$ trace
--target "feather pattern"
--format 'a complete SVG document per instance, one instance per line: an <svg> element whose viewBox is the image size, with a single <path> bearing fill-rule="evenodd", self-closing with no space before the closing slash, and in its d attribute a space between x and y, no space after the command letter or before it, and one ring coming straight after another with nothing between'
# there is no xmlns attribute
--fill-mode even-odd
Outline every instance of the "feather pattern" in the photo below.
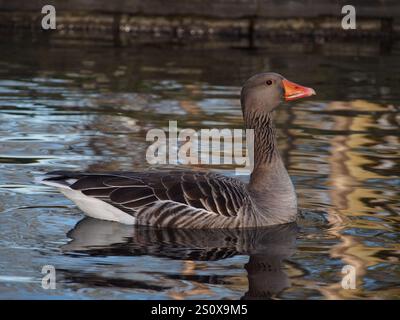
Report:
<svg viewBox="0 0 400 320"><path fill-rule="evenodd" d="M73 178L75 182L69 186L72 190L81 191L84 195L99 199L135 217L139 224L163 227L192 228L207 228L239 226L242 216L242 212L249 199L246 185L235 179L212 173L184 171L111 173L83 173L79 174L58 171L49 173L50 177L44 180L66 181Z"/></svg>

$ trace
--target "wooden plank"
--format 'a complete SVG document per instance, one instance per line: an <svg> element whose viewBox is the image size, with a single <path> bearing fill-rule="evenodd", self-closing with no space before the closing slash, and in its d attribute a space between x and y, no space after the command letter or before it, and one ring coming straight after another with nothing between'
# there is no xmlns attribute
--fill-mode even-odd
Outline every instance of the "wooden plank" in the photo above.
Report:
<svg viewBox="0 0 400 320"><path fill-rule="evenodd" d="M200 16L216 18L275 17L273 18L294 17L342 16L341 9L349 1L313 0L304 1L298 0L145 0L111 0L52 0L51 4L59 11L78 12L121 13L137 15L166 16ZM355 5L358 17L400 17L400 1L394 0L377 1L373 0L352 0L350 4ZM0 0L0 11L36 11L40 12L42 6L49 4L49 0Z"/></svg>

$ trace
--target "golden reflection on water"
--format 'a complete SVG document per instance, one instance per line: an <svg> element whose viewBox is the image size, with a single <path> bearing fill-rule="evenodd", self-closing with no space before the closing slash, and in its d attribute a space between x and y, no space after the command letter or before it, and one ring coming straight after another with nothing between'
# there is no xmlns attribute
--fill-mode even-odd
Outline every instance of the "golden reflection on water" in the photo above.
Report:
<svg viewBox="0 0 400 320"><path fill-rule="evenodd" d="M193 282L191 290L179 291L171 290L169 293L170 298L178 300L184 300L192 296L203 295L213 297L213 292L209 289L207 285L197 282ZM193 261L187 260L182 262L182 276L195 275L197 269L202 269L197 265L200 263Z"/></svg>
<svg viewBox="0 0 400 320"><path fill-rule="evenodd" d="M331 155L329 159L330 168L329 175L329 180L332 187L330 193L333 209L328 211L330 215L348 217L352 219L345 219L346 224L335 223L330 232L342 241L329 250L333 258L339 258L345 263L355 267L357 278L356 290L344 290L339 283L329 285L320 289L322 294L329 299L350 298L363 296L362 290L359 289L363 282L363 277L366 273L366 268L386 261L377 258L377 253L388 248L382 247L367 247L355 237L350 235L344 235L341 231L349 227L357 227L357 223L353 217L373 214L371 208L365 205L364 199L380 199L380 191L361 187L364 181L371 179L386 179L383 176L364 169L364 165L374 163L364 154L353 150L355 149L377 143L371 134L350 134L345 136L337 135L331 139ZM369 115L347 118L335 117L335 130L355 132L365 131L376 125L376 119ZM385 111L387 108L378 104L357 100L345 103L341 102L332 102L327 104L327 110ZM378 228L375 222L370 223L363 221L362 228ZM393 249L397 251L400 249L399 243Z"/></svg>

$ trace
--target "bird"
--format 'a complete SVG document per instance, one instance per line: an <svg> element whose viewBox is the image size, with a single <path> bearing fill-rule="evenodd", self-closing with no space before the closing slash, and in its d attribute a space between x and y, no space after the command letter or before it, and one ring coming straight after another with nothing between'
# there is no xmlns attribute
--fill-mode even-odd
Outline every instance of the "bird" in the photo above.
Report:
<svg viewBox="0 0 400 320"><path fill-rule="evenodd" d="M253 169L248 183L214 172L190 170L169 170L134 172L90 172L56 171L50 172L40 177L39 182L56 188L79 207L89 217L132 225L141 225L165 228L197 229L262 227L290 223L296 220L298 209L295 188L285 167L277 147L276 132L273 121L275 109L283 103L311 96L317 94L314 89L291 82L281 75L273 72L262 72L252 76L243 85L240 95L240 100L245 128L254 130L254 150Z"/></svg>

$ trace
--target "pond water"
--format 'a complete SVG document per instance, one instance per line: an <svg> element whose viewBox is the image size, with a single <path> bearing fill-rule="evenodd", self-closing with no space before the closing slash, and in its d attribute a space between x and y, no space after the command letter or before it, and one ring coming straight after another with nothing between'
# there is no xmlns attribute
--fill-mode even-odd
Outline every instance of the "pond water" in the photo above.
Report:
<svg viewBox="0 0 400 320"><path fill-rule="evenodd" d="M115 48L104 46L79 46L2 45L0 51L0 299L266 299L379 299L400 297L400 229L399 224L400 152L399 148L400 96L400 53L345 53L336 51L300 50L295 46L258 50L226 49L195 49L161 46L141 46L134 48ZM239 93L241 83L252 74L267 70L278 72L295 82L315 88L318 96L281 107L276 114L280 150L296 188L302 213L297 224L254 230L208 231L160 230L142 227L132 227L86 218L76 206L52 188L34 183L35 176L50 170L133 170L158 169L145 161L145 152L150 143L145 140L148 129L168 127L168 120L176 120L181 128L242 128ZM56 289L42 289L42 268L52 264L56 270ZM341 286L344 265L353 266L356 276L356 289L345 289ZM214 166L210 169L229 175L235 175L233 166Z"/></svg>

